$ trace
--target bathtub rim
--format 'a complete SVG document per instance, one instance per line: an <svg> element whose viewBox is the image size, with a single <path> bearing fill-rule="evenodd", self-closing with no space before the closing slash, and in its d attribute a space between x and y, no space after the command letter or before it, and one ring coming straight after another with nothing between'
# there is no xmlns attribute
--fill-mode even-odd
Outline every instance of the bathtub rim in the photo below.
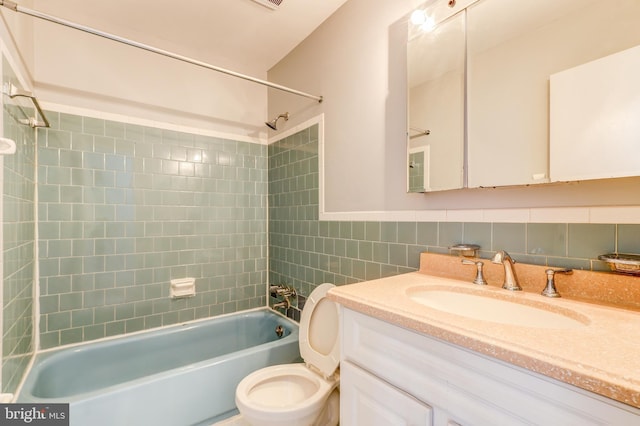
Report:
<svg viewBox="0 0 640 426"><path fill-rule="evenodd" d="M36 359L38 355L70 349L109 341L139 335L170 328L183 327L187 325L196 324L221 318L253 312L263 311L280 316L283 319L299 327L299 323L284 315L278 311L266 306L248 309L202 318L186 321L168 325L141 330L129 333L125 333L82 342L72 343L42 350L39 349L34 352L22 378L13 396L11 402L16 403L18 398L21 394L28 377L35 364Z"/></svg>

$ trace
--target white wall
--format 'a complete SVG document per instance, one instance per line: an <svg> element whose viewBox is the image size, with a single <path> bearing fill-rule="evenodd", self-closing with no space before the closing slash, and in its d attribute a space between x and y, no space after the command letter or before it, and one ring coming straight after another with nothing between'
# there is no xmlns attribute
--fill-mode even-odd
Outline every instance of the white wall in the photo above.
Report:
<svg viewBox="0 0 640 426"><path fill-rule="evenodd" d="M209 131L221 136L256 142L266 141L267 89L262 86L112 41L4 9L2 14L11 32L10 37L20 41L19 50L32 78L34 92L43 106L60 110L69 107L86 110ZM224 63L211 64L264 79L267 73L262 69L262 75L254 70L234 69L233 65ZM46 1L37 1L32 8L56 16L55 11L48 11ZM207 62L209 58L206 54L175 52ZM215 42L211 42L211 49L215 51ZM155 47L172 49L148 43ZM24 2L20 2L23 6L32 7Z"/></svg>
<svg viewBox="0 0 640 426"><path fill-rule="evenodd" d="M325 96L322 104L280 93L269 91L269 117L285 111L292 113L290 121L281 127L283 131L323 112L325 117L325 208L327 212L338 212L461 209L494 209L499 208L640 205L639 178L587 181L562 184L458 190L424 194L406 194L406 68L402 29L395 22L422 2L407 0L350 0L268 73L269 80L288 84L294 87Z"/></svg>

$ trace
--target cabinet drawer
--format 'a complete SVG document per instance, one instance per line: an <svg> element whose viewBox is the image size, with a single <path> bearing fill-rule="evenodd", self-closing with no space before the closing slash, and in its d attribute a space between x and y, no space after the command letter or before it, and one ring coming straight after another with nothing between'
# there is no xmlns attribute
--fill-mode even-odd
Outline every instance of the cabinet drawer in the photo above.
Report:
<svg viewBox="0 0 640 426"><path fill-rule="evenodd" d="M344 362L341 366L341 412L340 425L351 425L384 426L393 425L417 425L432 426L433 411L430 407L404 392L375 377L349 362Z"/></svg>

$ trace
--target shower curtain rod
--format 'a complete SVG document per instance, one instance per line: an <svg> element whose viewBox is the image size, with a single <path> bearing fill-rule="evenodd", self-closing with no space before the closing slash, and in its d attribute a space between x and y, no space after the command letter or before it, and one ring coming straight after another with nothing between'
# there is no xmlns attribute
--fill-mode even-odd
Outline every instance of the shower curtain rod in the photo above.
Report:
<svg viewBox="0 0 640 426"><path fill-rule="evenodd" d="M312 99L321 103L324 97L311 94L264 80L219 67L191 58L131 40L112 34L104 32L79 24L49 15L38 11L23 7L12 1L8 0L0 0L0 5L14 11L72 28L141 49L164 56L222 73L246 80L276 89Z"/></svg>

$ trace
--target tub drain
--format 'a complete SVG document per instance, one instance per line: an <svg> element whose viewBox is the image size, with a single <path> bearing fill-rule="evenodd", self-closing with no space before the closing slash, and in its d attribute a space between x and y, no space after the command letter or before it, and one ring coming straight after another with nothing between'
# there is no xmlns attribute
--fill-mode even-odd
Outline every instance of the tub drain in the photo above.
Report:
<svg viewBox="0 0 640 426"><path fill-rule="evenodd" d="M275 329L275 333L277 334L278 338L280 338L282 337L284 333L284 329L281 325L277 325Z"/></svg>

